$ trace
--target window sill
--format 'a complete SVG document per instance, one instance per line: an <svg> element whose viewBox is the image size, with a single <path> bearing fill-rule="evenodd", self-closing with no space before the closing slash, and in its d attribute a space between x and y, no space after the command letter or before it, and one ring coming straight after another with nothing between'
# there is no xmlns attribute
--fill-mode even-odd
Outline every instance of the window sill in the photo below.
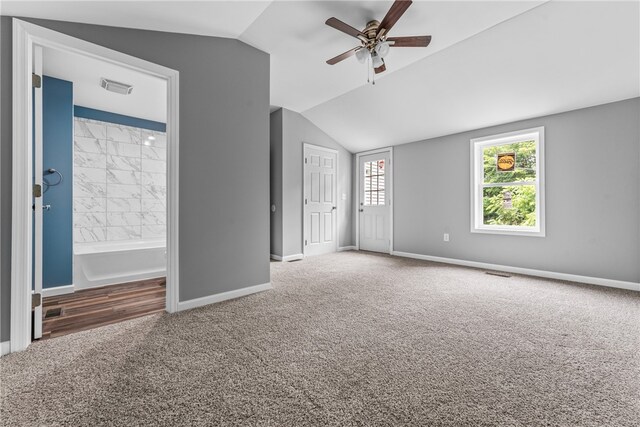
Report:
<svg viewBox="0 0 640 427"><path fill-rule="evenodd" d="M515 236L538 237L545 237L545 230L525 230L519 229L497 228L472 228L470 233L482 234L505 235Z"/></svg>

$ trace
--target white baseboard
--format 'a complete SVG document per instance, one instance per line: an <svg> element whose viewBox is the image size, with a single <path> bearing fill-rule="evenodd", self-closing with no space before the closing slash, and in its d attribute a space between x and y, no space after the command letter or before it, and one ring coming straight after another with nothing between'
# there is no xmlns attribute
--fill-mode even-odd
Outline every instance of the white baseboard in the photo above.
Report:
<svg viewBox="0 0 640 427"><path fill-rule="evenodd" d="M43 288L42 293L42 297L44 298L54 296L62 295L72 293L75 291L74 285L65 285L67 286L62 286L51 288Z"/></svg>
<svg viewBox="0 0 640 427"><path fill-rule="evenodd" d="M233 299L272 289L272 285L269 281L268 283L257 285L221 293L208 296L185 301L178 302L178 311L186 310L227 300Z"/></svg>
<svg viewBox="0 0 640 427"><path fill-rule="evenodd" d="M290 261L302 260L305 257L304 254L300 253L298 254L288 255L283 257L283 261L287 262Z"/></svg>
<svg viewBox="0 0 640 427"><path fill-rule="evenodd" d="M586 276L532 269L479 262L448 258L395 251L391 255L403 257L449 264L453 264L482 269L494 270L526 275L567 281L590 284L609 287L640 291L640 283L631 282Z"/></svg>
<svg viewBox="0 0 640 427"><path fill-rule="evenodd" d="M0 342L0 356L3 356L10 353L11 351L11 345L10 341Z"/></svg>
<svg viewBox="0 0 640 427"><path fill-rule="evenodd" d="M284 256L274 255L276 254L271 254L270 257L275 260L285 262L291 261L300 260L304 259L304 254L296 254Z"/></svg>
<svg viewBox="0 0 640 427"><path fill-rule="evenodd" d="M357 247L354 245L350 246L348 246L338 247L338 252L346 251L357 250Z"/></svg>

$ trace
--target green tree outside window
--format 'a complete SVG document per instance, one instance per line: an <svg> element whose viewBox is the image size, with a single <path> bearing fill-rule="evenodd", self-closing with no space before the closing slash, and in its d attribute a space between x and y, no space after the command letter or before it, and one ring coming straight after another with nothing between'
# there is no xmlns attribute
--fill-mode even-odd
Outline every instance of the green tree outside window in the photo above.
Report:
<svg viewBox="0 0 640 427"><path fill-rule="evenodd" d="M532 140L509 144L493 146L483 148L484 187L483 192L483 223L487 225L536 226L536 142ZM505 172L498 171L497 164L497 156L502 153L515 153L515 171ZM493 186L486 186L486 184L493 184Z"/></svg>

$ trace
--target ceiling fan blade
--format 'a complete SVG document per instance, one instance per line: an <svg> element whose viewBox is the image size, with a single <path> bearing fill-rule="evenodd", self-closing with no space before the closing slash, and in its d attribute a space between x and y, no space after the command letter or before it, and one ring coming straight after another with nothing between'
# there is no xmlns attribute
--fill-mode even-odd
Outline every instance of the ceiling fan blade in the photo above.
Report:
<svg viewBox="0 0 640 427"><path fill-rule="evenodd" d="M377 74L381 73L385 71L386 71L386 65L383 63L384 64L379 67L374 69L376 75Z"/></svg>
<svg viewBox="0 0 640 427"><path fill-rule="evenodd" d="M359 37L365 37L360 31L353 27L341 21L334 17L330 17L326 22L325 21L326 25L330 26L340 31L357 38Z"/></svg>
<svg viewBox="0 0 640 427"><path fill-rule="evenodd" d="M390 44L393 47L425 47L429 45L431 40L431 36L409 36L407 37L390 37L386 39L389 42L394 42Z"/></svg>
<svg viewBox="0 0 640 427"><path fill-rule="evenodd" d="M378 28L378 35L384 29L386 35L391 29L413 2L410 0L396 0L389 10L386 15L381 22Z"/></svg>
<svg viewBox="0 0 640 427"><path fill-rule="evenodd" d="M358 50L362 49L362 46L358 46L339 55L326 61L327 64L332 65L336 64L337 63L354 55Z"/></svg>

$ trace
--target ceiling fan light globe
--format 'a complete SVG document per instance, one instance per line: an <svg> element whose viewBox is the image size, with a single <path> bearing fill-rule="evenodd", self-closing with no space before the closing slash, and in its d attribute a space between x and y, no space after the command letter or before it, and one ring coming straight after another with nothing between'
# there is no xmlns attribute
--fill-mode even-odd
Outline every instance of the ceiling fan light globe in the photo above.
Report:
<svg viewBox="0 0 640 427"><path fill-rule="evenodd" d="M355 55L358 62L363 63L366 61L368 56L370 55L368 50L364 48L357 50Z"/></svg>
<svg viewBox="0 0 640 427"><path fill-rule="evenodd" d="M372 64L373 68L377 68L381 67L384 63L381 57L377 54L373 54L372 57Z"/></svg>
<svg viewBox="0 0 640 427"><path fill-rule="evenodd" d="M376 53L382 58L386 57L386 56L389 52L390 48L390 44L389 43L385 41L385 42L378 43L375 48Z"/></svg>

